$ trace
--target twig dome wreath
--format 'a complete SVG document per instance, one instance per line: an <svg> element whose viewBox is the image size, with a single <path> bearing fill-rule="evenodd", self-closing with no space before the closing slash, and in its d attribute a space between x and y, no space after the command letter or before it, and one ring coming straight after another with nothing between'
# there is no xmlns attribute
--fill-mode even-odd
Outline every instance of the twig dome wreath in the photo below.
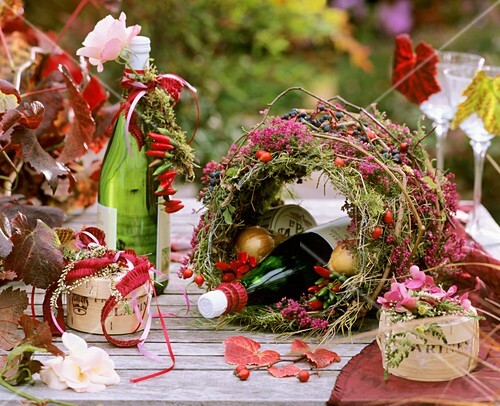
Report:
<svg viewBox="0 0 500 406"><path fill-rule="evenodd" d="M244 229L256 224L265 211L282 204L280 194L286 185L308 179L313 172L320 172L326 179L325 187L330 185L346 197L343 209L351 218L350 237L342 243L357 257L357 272L344 282L335 304L322 311L310 311L304 303L292 302L295 309L287 311L284 301L272 306L249 306L239 313L222 317L223 321L236 321L250 328L279 332L308 330L327 337L340 330L350 330L356 321L370 309L381 291L393 277L401 278L412 264L421 268L438 270L445 265L462 259L463 242L456 234L450 220L456 210L457 198L451 174L446 176L436 173L421 142L425 135L421 130L411 133L407 127L393 123L375 109L371 113L340 98L324 100L301 88L290 88L277 97L265 112L263 120L237 142L220 162L209 162L204 169L203 188L200 194L204 209L192 240L193 249L185 265L204 277L209 290L221 283L222 271L214 264L234 260L237 256L234 246L235 237ZM318 101L314 109L294 109L280 117L270 117L270 111L279 99L296 90L306 93ZM316 318L322 323L309 323Z"/></svg>

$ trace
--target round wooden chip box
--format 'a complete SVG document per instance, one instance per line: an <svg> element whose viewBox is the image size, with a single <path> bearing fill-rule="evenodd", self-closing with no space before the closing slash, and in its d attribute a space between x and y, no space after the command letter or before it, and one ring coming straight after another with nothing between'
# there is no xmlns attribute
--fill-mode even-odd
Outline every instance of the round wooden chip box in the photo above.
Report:
<svg viewBox="0 0 500 406"><path fill-rule="evenodd" d="M479 349L479 324L476 318L463 317L453 319L448 322L438 323L447 339L447 344L426 332L427 343L423 345L423 341L418 339L412 334L407 335L408 339L419 345L405 358L397 368L392 368L388 371L394 375L411 380L432 382L437 381L447 381L465 375L476 367ZM379 333L376 340L382 352L383 367L386 368L385 350L386 342L389 332L397 333L405 330L404 325L398 326L391 324L385 312L382 311L379 324ZM469 309L476 314L475 308ZM423 325L426 319L421 319Z"/></svg>
<svg viewBox="0 0 500 406"><path fill-rule="evenodd" d="M92 278L73 290L67 297L67 325L76 330L93 334L103 334L101 323L101 310L111 294L110 285L110 281L106 278ZM135 301L143 320L148 318L150 303L150 296L144 285L134 291L126 297L127 304L131 312L127 312L126 308L120 303L111 311L106 320L106 328L109 334L128 334L143 330L144 324L137 317L134 311L134 302L133 298L135 294ZM115 278L115 283L119 281L125 274L121 274Z"/></svg>

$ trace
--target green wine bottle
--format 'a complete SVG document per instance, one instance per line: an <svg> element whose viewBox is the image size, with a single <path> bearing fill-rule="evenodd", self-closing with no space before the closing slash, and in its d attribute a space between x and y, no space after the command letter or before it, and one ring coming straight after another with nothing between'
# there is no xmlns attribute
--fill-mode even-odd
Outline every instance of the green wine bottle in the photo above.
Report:
<svg viewBox="0 0 500 406"><path fill-rule="evenodd" d="M139 149L135 138L125 129L126 121L123 113L118 116L115 123L113 135L110 140L103 160L99 182L97 224L106 234L106 241L109 248L118 250L133 249L140 255L148 255L149 260L166 276L159 284L155 284L157 293L161 293L168 282L168 271L170 251L170 244L169 215L165 213L159 213L157 198L154 193L156 186L149 166L151 159L145 153L145 148ZM148 37L138 36L131 41L128 64L133 71L140 72L149 68L150 41Z"/></svg>
<svg viewBox="0 0 500 406"><path fill-rule="evenodd" d="M253 269L243 276L238 282L222 283L213 291L203 294L198 301L198 308L203 317L211 318L230 313L239 312L247 305L263 305L275 303L284 297L291 298L298 298L319 278L314 269L314 265L323 265L327 263L337 242L348 237L347 227L350 223L350 217L343 217L333 221L310 229L289 238L280 244Z"/></svg>

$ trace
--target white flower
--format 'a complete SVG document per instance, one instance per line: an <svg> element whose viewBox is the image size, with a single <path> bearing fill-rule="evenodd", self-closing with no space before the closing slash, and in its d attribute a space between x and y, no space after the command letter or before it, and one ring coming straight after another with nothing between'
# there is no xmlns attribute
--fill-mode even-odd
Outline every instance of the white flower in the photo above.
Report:
<svg viewBox="0 0 500 406"><path fill-rule="evenodd" d="M96 347L88 347L87 343L81 338L74 334L65 332L62 337L63 344L69 350L69 354L65 357L59 356L44 362L44 367L40 373L41 380L45 383L52 389L63 390L67 388L71 388L78 392L95 392L105 390L106 386L118 383L120 379L114 368L114 363L106 352L100 348Z"/></svg>
<svg viewBox="0 0 500 406"><path fill-rule="evenodd" d="M84 47L77 50L76 55L87 57L92 65L97 66L97 72L103 72L103 62L117 59L128 46L133 38L139 34L141 27L137 25L126 27L126 15L122 12L117 20L109 15L97 23L93 31L88 34L83 43Z"/></svg>

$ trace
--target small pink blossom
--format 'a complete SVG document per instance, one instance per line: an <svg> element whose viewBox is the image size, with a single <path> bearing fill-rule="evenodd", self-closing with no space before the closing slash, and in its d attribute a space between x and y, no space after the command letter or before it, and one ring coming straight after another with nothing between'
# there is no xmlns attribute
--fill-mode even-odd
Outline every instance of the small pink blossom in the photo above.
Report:
<svg viewBox="0 0 500 406"><path fill-rule="evenodd" d="M391 309L397 312L401 313L414 310L416 306L417 302L415 298L408 295L408 289L406 288L404 283L399 283L394 280L391 284L391 289L385 293L383 297L378 297L377 302L382 305L382 308L387 310Z"/></svg>
<svg viewBox="0 0 500 406"><path fill-rule="evenodd" d="M129 45L131 40L141 32L141 27L137 25L126 27L126 15L122 12L117 20L109 15L97 23L93 31L88 34L83 43L84 47L77 50L76 55L88 58L91 65L97 66L97 72L103 72L103 63L111 60L115 60L121 56L124 51Z"/></svg>
<svg viewBox="0 0 500 406"><path fill-rule="evenodd" d="M425 287L430 287L434 286L434 282L433 278L425 274L424 272L420 271L418 266L414 265L410 267L411 278L410 278L405 281L405 286L410 289L419 289Z"/></svg>

